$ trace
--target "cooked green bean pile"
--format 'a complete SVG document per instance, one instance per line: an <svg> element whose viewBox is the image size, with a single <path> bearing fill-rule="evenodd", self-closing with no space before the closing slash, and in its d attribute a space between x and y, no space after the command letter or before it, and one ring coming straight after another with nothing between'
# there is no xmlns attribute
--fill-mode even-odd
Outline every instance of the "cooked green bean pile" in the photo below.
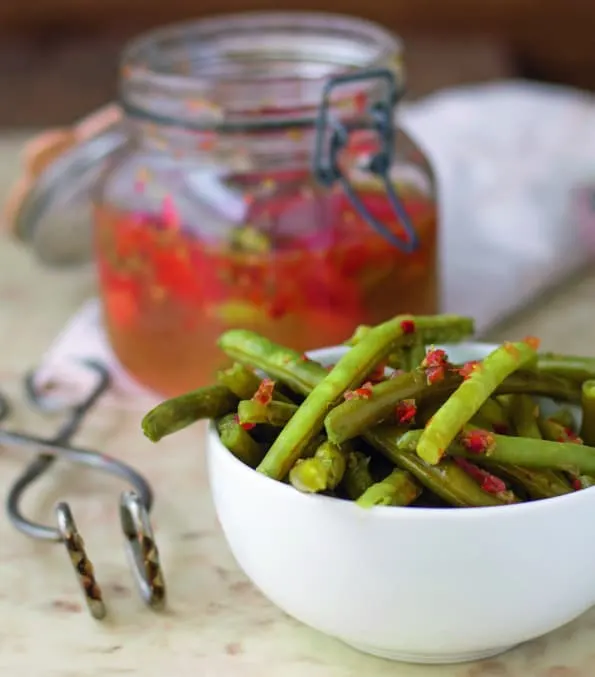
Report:
<svg viewBox="0 0 595 677"><path fill-rule="evenodd" d="M450 315L424 316L403 315L375 327L361 326L345 344L345 353L329 368L248 330L229 330L220 337L219 346L234 364L218 374L218 383L161 403L143 417L142 426L145 435L154 442L201 419L215 419L222 443L242 462L274 480L287 482L300 492L322 494L356 502L359 506L483 507L550 498L595 485L595 359L538 352L537 338L501 345L483 359L454 365L445 350L435 344L456 344L472 336L474 328L472 319ZM541 412L535 397L547 397L559 407L552 413ZM566 404L578 405L583 410L580 430Z"/></svg>

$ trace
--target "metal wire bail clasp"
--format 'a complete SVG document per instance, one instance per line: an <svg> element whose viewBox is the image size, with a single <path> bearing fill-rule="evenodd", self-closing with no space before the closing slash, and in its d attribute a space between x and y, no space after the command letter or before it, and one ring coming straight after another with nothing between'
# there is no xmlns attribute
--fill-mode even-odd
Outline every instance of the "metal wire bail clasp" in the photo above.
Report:
<svg viewBox="0 0 595 677"><path fill-rule="evenodd" d="M166 596L164 577L149 515L153 500L152 490L145 478L125 462L96 451L73 446L70 442L81 426L87 414L107 390L110 384L109 373L103 365L90 360L82 360L81 365L95 375L95 385L83 400L64 408L67 415L58 432L52 437L41 437L25 432L7 430L0 426L0 444L37 451L38 455L17 479L9 492L7 500L7 513L10 521L21 532L31 537L52 542L62 542L65 546L88 608L93 618L102 619L106 614L106 608L94 568L68 503L60 502L55 508L56 526L40 524L29 519L22 513L21 504L25 491L50 468L56 459L60 458L110 474L128 483L134 489L121 493L119 508L121 528L123 532L130 565L141 596L146 604L155 610L164 608ZM52 399L39 394L34 383L34 372L25 378L25 390L31 405L42 412L54 412L59 408L52 404ZM10 414L9 402L0 394L0 422Z"/></svg>
<svg viewBox="0 0 595 677"><path fill-rule="evenodd" d="M390 179L390 170L393 162L395 143L394 111L401 94L394 73L388 69L372 69L333 77L325 85L317 119L313 172L316 179L323 185L329 187L339 182L353 206L366 222L378 233L393 245L406 253L411 253L419 247L418 235ZM348 144L350 132L363 129L371 129L376 131L380 141L380 149L369 161L367 171L379 177L382 181L390 204L404 231L404 238L396 235L370 212L339 166L339 152ZM331 117L330 108L330 96L337 87L370 80L384 81L385 87L384 97L370 107L366 121L361 120L341 122Z"/></svg>

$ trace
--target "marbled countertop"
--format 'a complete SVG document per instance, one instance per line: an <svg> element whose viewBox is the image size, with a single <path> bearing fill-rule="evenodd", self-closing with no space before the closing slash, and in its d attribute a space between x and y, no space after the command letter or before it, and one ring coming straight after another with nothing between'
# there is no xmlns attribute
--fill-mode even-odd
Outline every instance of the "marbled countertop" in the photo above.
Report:
<svg viewBox="0 0 595 677"><path fill-rule="evenodd" d="M210 501L201 449L201 429L188 430L154 448L139 432L139 413L99 407L79 437L82 444L119 456L141 469L157 490L154 525L168 583L169 609L157 615L144 607L137 595L128 570L117 520L117 482L61 463L25 498L25 510L30 517L51 522L53 504L64 497L70 501L104 592L109 616L102 624L92 620L81 605L80 594L62 545L34 542L14 531L5 518L0 521L0 674L15 677L82 677L135 674L159 677L175 674L202 677L427 677L592 677L595 673L595 609L556 633L484 663L442 667L409 666L367 657L288 618L262 597L239 571L223 539ZM92 279L87 273L42 271L15 243L0 242L0 384L16 401L11 426L43 432L51 425L19 407L21 373L39 360L43 350L82 301L93 293ZM545 347L595 355L595 271L590 272L487 336L496 339L534 334L542 337ZM4 496L29 453L3 448L0 452L0 491ZM14 158L20 139L0 139L0 200L14 171Z"/></svg>

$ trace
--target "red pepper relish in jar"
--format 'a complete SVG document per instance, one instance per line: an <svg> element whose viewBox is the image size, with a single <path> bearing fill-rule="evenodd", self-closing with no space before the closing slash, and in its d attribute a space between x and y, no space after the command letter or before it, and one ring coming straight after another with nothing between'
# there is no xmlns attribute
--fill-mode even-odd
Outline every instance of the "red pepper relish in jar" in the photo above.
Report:
<svg viewBox="0 0 595 677"><path fill-rule="evenodd" d="M250 328L299 351L343 342L360 323L376 324L400 312L427 313L436 312L436 207L433 175L425 156L403 132L391 130L391 163L386 176L403 209L400 214L387 194L387 181L365 168L384 143L374 126L348 125L364 117L381 94L379 82L356 78L330 94L327 113L351 131L343 139L341 150L331 161L341 180L320 182L312 169L315 141L328 139L327 129L321 131L319 110L329 78L380 67L402 81L400 41L380 27L357 19L331 15L292 13L262 13L210 19L156 31L134 42L125 53L122 71L122 103L131 135L124 149L115 155L99 183L94 209L96 254L105 320L112 347L123 366L144 384L168 397L206 384L226 361L215 344L220 333L232 327ZM415 247L401 248L371 226L371 220L396 240L407 235L402 212L417 238Z"/></svg>

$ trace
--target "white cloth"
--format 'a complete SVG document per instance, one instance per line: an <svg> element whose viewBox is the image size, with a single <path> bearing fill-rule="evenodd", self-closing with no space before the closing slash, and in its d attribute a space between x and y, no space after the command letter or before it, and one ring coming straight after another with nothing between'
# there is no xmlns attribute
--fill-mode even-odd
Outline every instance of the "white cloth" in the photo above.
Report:
<svg viewBox="0 0 595 677"><path fill-rule="evenodd" d="M96 375L81 362L85 359L90 359L100 362L108 369L112 382L112 389L102 399L102 405L144 410L149 408L159 401L159 396L141 387L121 366L111 350L102 324L100 306L98 300L94 299L84 304L54 341L43 357L34 377L34 385L40 392L51 390L53 405L57 408L82 401L96 384Z"/></svg>
<svg viewBox="0 0 595 677"><path fill-rule="evenodd" d="M591 95L567 88L535 83L513 81L449 90L434 95L405 109L401 116L402 125L418 140L432 160L439 181L442 231L443 310L472 315L481 331L518 309L588 262L595 249L595 226L587 189L577 200L576 191L583 185L595 185L595 101Z"/></svg>

